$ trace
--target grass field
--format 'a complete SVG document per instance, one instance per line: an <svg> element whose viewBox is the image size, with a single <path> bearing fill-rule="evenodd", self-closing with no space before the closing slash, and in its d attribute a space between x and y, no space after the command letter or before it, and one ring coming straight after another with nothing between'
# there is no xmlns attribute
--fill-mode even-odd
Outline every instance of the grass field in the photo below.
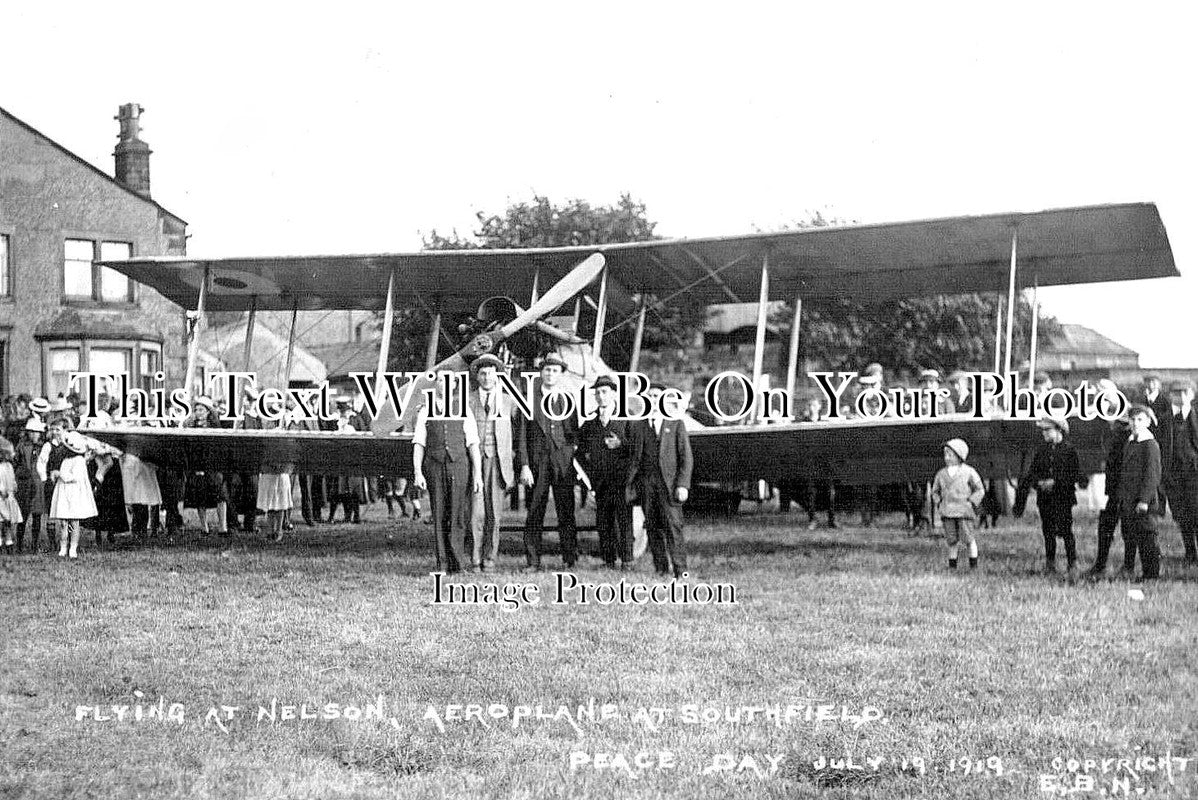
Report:
<svg viewBox="0 0 1198 800"><path fill-rule="evenodd" d="M544 602L519 609L431 605L429 527L381 522L375 505L367 525L302 528L281 546L240 537L229 550L194 536L164 547L85 552L76 564L45 555L3 558L0 677L0 797L406 798L411 797L1044 797L1041 775L1055 775L1084 790L1064 758L1095 780L1086 797L1142 788L1161 796L1198 796L1195 763L1133 760L1145 756L1192 757L1198 749L1198 577L1181 569L1176 527L1164 528L1165 578L1130 600L1126 581L1069 584L1039 575L1042 547L1034 519L982 534L979 572L947 572L940 540L908 537L892 516L883 528L804 531L799 516L767 513L690 522L692 565L700 580L735 584L736 606L548 605L553 575L534 576ZM546 707L589 703L614 705L608 720L444 720L444 733L426 712L455 704ZM683 706L716 709L774 705L797 707L790 721L691 722ZM382 694L382 719L283 719L281 705L376 705ZM1094 550L1093 519L1076 521L1085 567ZM518 566L518 533L506 534L504 563ZM833 705L834 720L806 720L808 706ZM181 722L147 716L161 696L167 717L174 702ZM614 582L620 575L587 567L582 579ZM223 704L240 708L219 724L205 717ZM858 715L880 709L882 719L844 721L841 710ZM671 709L662 719L636 715L641 707ZM654 582L647 555L634 579ZM257 715L277 699L275 722ZM524 582L513 569L490 580ZM123 720L111 719L113 706L130 706Z"/></svg>

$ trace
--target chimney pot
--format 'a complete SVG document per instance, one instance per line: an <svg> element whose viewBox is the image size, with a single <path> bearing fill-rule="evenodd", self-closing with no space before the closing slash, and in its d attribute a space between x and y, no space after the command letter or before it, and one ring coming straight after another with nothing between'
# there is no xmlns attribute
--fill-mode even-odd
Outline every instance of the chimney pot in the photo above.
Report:
<svg viewBox="0 0 1198 800"><path fill-rule="evenodd" d="M140 140L140 116L145 110L137 103L128 103L119 107L118 114L115 118L119 123L118 143L114 151L115 165L115 178L117 182L148 199L150 195L150 182L149 157L152 152L147 144Z"/></svg>

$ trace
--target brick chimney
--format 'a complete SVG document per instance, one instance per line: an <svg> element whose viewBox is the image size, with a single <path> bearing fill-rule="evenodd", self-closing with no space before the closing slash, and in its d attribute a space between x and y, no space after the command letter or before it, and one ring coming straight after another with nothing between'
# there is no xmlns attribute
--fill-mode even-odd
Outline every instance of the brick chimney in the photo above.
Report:
<svg viewBox="0 0 1198 800"><path fill-rule="evenodd" d="M151 151L148 145L139 139L140 125L140 115L144 110L139 104L129 103L119 107L117 119L120 127L119 140L114 152L115 162L115 178L117 182L146 198L150 198L150 182L149 159Z"/></svg>

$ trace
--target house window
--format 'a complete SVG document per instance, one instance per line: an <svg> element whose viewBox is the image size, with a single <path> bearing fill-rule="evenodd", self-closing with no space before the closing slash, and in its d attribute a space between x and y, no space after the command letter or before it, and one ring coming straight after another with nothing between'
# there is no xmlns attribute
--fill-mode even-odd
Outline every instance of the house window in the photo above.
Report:
<svg viewBox="0 0 1198 800"><path fill-rule="evenodd" d="M11 274L10 257L9 236L5 234L0 234L0 296L6 297L11 295L11 291L10 278Z"/></svg>
<svg viewBox="0 0 1198 800"><path fill-rule="evenodd" d="M107 267L101 267L94 264L95 260L111 261L126 260L132 257L132 244L125 242L99 242L83 239L66 239L64 246L64 295L69 300L89 300L105 302L134 302L133 284L127 277Z"/></svg>
<svg viewBox="0 0 1198 800"><path fill-rule="evenodd" d="M94 247L93 242L87 240L67 239L65 243L64 280L64 293L68 298L79 299L89 299L93 298L92 263L94 256Z"/></svg>
<svg viewBox="0 0 1198 800"><path fill-rule="evenodd" d="M111 302L128 302L133 300L131 283L128 277L108 267L99 267L100 300ZM130 259L133 251L130 243L102 242L100 246L100 261L122 261Z"/></svg>
<svg viewBox="0 0 1198 800"><path fill-rule="evenodd" d="M57 348L50 351L50 383L48 396L52 398L69 393L71 373L80 371L80 350L76 348Z"/></svg>
<svg viewBox="0 0 1198 800"><path fill-rule="evenodd" d="M88 371L104 375L113 375L130 374L130 365L131 351L127 349L113 349L92 347L89 352L88 359Z"/></svg>
<svg viewBox="0 0 1198 800"><path fill-rule="evenodd" d="M142 349L140 353L139 387L148 393L158 386L155 380L155 376L160 369L159 364L160 352L153 350Z"/></svg>

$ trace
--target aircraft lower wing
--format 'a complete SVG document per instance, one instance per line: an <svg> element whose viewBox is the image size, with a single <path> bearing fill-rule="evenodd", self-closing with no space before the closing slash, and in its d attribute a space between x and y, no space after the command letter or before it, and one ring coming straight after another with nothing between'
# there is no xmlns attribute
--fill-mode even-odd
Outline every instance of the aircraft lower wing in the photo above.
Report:
<svg viewBox="0 0 1198 800"><path fill-rule="evenodd" d="M412 436L381 436L368 433L343 433L295 431L264 431L209 429L173 429L138 427L112 427L86 431L89 435L158 466L186 471L207 470L237 472L258 472L278 464L292 464L296 473L386 475L408 477L412 475Z"/></svg>
<svg viewBox="0 0 1198 800"><path fill-rule="evenodd" d="M693 482L736 482L761 479L773 482L787 479L832 478L850 486L929 480L943 464L942 445L948 438L961 437L971 446L969 462L985 477L1017 477L1042 440L1033 420L947 418L931 420L851 420L779 425L709 427L690 431L694 461ZM155 464L182 470L261 471L274 464L291 463L299 473L411 476L411 436L306 432L115 427L87 431L91 436ZM1084 474L1102 471L1104 422L1073 420L1070 439L1079 450Z"/></svg>
<svg viewBox="0 0 1198 800"><path fill-rule="evenodd" d="M1018 477L1043 439L1033 420L946 418L923 420L845 420L773 425L710 427L689 431L695 464L693 480L737 482L748 480L833 479L852 486L930 480L943 465L943 443L950 438L962 438L970 445L970 463L986 478ZM1104 420L1074 421L1070 439L1079 450L1083 473L1102 472Z"/></svg>

